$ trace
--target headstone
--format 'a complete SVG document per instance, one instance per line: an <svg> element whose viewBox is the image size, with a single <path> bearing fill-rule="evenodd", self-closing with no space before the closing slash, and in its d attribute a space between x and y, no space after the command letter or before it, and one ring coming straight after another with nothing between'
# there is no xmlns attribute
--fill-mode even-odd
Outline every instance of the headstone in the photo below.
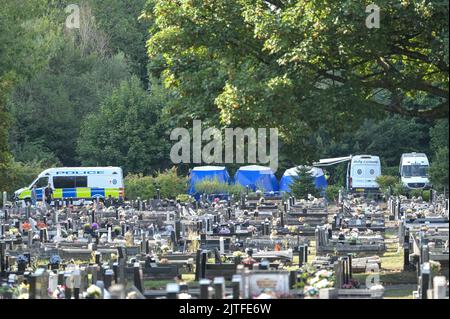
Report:
<svg viewBox="0 0 450 319"><path fill-rule="evenodd" d="M233 291L232 298L235 299L240 299L240 294L241 286L240 288L242 278L241 275L233 275L232 280L232 293Z"/></svg>
<svg viewBox="0 0 450 319"><path fill-rule="evenodd" d="M200 278L206 278L206 271L207 255L207 251L203 250L205 251L202 251L201 256L200 273Z"/></svg>
<svg viewBox="0 0 450 319"><path fill-rule="evenodd" d="M178 299L178 295L180 291L179 285L175 283L168 283L166 287L166 291L167 299Z"/></svg>
<svg viewBox="0 0 450 319"><path fill-rule="evenodd" d="M143 275L142 270L138 261L134 265L134 285L141 293L145 293L144 292Z"/></svg>
<svg viewBox="0 0 450 319"><path fill-rule="evenodd" d="M108 289L112 286L112 282L114 277L114 273L113 270L109 269L108 268L105 272L104 276L104 280L105 288Z"/></svg>
<svg viewBox="0 0 450 319"><path fill-rule="evenodd" d="M446 280L445 276L437 276L433 278L433 299L448 299L446 296Z"/></svg>
<svg viewBox="0 0 450 319"><path fill-rule="evenodd" d="M219 251L221 255L224 255L225 254L224 243L224 239L225 238L221 237L219 239L219 247L220 247Z"/></svg>
<svg viewBox="0 0 450 319"><path fill-rule="evenodd" d="M213 281L214 289L215 293L214 294L215 299L224 299L225 297L225 278L223 277L218 277L214 278L214 283Z"/></svg>
<svg viewBox="0 0 450 319"><path fill-rule="evenodd" d="M209 289L211 281L207 279L201 279L199 283L200 289L200 299L209 299Z"/></svg>
<svg viewBox="0 0 450 319"><path fill-rule="evenodd" d="M427 261L426 263L422 264L421 269L420 289L421 300L422 299L428 299L427 292L429 288L430 274L431 274L430 265Z"/></svg>

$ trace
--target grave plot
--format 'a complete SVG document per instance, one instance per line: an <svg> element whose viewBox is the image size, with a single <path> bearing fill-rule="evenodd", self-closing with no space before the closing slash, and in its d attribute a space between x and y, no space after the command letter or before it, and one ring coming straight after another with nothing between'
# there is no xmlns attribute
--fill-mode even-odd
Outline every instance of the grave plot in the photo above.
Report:
<svg viewBox="0 0 450 319"><path fill-rule="evenodd" d="M384 237L380 234L375 233L369 230L364 232L359 232L357 229L344 231L337 233L332 231L331 227L327 226L317 226L315 236L317 254L325 254L334 252L338 254L356 253L357 254L382 254L387 250L384 241Z"/></svg>
<svg viewBox="0 0 450 319"><path fill-rule="evenodd" d="M384 212L376 202L372 201L367 201L359 199L349 198L342 195L342 203L339 212L333 216L332 226L333 230L342 229L357 229L361 231L370 230L377 232L385 232L385 223Z"/></svg>
<svg viewBox="0 0 450 319"><path fill-rule="evenodd" d="M387 205L391 219L396 220L401 220L402 218L409 222L413 222L416 220L420 220L424 218L436 219L437 220L441 219L448 220L449 216L449 200L442 195L438 195L437 193L432 191L429 201L425 201L421 198L414 197L409 199L404 196L396 196L398 197L391 196L388 200Z"/></svg>
<svg viewBox="0 0 450 319"><path fill-rule="evenodd" d="M404 219L403 234L404 232L403 246L405 259L404 264L404 269L407 270L415 269L417 273L417 281L418 287L413 296L418 299L448 298L448 289L446 285L449 277L449 246L448 248L449 237L448 222L445 224L428 221L418 224L407 223Z"/></svg>
<svg viewBox="0 0 450 319"><path fill-rule="evenodd" d="M240 204L229 200L206 199L193 203L157 200L125 202L120 206L105 207L100 203L75 206L63 204L58 210L52 210L11 207L2 215L0 249L2 280L5 288L2 296L12 298L27 294L33 298L168 298L180 297L201 298L264 298L382 298L383 287L362 287L353 274L367 273L371 268L381 269L385 243L382 234L367 227L332 227L328 222L329 208L323 200L297 201L291 197L283 201L275 196L273 202L262 196L253 204L244 196ZM411 265L417 261L413 243L424 224L431 229L445 219L427 215L427 219L402 219L398 232L403 241L407 230L410 243ZM349 216L362 211L373 220L381 213L375 204L358 199L353 201L349 210L341 209L340 213ZM442 243L435 234L427 233L424 238L435 245L428 245L430 262L443 256ZM417 284L425 282L426 268L418 278ZM434 289L433 283L429 281L427 290ZM46 294L42 287L47 287L52 294ZM314 229L314 237L309 236L310 228ZM439 229L449 228L441 223ZM145 290L146 285L156 290ZM342 230L344 238L339 236Z"/></svg>

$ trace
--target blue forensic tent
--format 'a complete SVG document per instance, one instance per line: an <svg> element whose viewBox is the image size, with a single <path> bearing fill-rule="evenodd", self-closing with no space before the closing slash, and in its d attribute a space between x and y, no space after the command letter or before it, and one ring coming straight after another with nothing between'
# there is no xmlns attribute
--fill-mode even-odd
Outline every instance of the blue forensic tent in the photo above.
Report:
<svg viewBox="0 0 450 319"><path fill-rule="evenodd" d="M278 182L272 170L268 167L261 166L255 165L245 166L239 168L234 177L235 183L241 185L245 187L249 186L250 189L254 191L259 190L266 192L275 192L279 190Z"/></svg>
<svg viewBox="0 0 450 319"><path fill-rule="evenodd" d="M297 175L297 169L303 166L299 166L297 167L291 168L285 171L280 181L280 191L289 192L290 192L290 185L293 181L294 177L298 176ZM323 171L321 168L313 167L306 167L310 169L310 174L314 177L315 181L315 185L317 189L322 190L326 189L328 185Z"/></svg>
<svg viewBox="0 0 450 319"><path fill-rule="evenodd" d="M216 179L220 182L226 183L230 183L230 176L226 168L221 166L200 166L192 169L190 174L189 189L189 194L192 195L196 194L195 188L195 184L203 180L212 180Z"/></svg>

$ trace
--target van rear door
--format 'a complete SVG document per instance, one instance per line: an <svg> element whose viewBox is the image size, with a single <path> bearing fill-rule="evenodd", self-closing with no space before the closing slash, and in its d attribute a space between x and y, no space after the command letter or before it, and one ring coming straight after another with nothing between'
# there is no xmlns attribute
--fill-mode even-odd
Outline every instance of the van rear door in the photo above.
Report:
<svg viewBox="0 0 450 319"><path fill-rule="evenodd" d="M376 179L381 173L381 168L378 160L371 158L359 158L352 162L351 169L351 181L352 188L357 190L359 188L363 189L368 188L378 188L379 186L376 181Z"/></svg>

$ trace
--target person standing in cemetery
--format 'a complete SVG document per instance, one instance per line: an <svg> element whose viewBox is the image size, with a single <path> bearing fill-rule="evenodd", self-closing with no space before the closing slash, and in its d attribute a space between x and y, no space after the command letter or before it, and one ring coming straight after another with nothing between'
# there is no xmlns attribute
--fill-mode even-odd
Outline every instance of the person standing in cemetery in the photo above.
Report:
<svg viewBox="0 0 450 319"><path fill-rule="evenodd" d="M31 204L32 206L36 206L37 202L37 186L35 185L33 185L31 191Z"/></svg>
<svg viewBox="0 0 450 319"><path fill-rule="evenodd" d="M47 187L44 190L45 198L45 202L46 202L49 207L53 198L53 190L50 183L49 183Z"/></svg>

